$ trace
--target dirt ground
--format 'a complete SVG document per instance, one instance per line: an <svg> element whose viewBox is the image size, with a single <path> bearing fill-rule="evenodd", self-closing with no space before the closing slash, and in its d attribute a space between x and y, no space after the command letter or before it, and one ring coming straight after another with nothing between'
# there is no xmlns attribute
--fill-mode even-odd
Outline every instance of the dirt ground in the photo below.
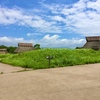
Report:
<svg viewBox="0 0 100 100"><path fill-rule="evenodd" d="M0 74L0 100L100 100L100 63L98 64L81 65L77 66L69 67L58 68L48 69L37 70L21 72L16 72L23 69L19 67L13 67L9 65L3 64L0 63L0 72L3 72L3 74ZM15 73L12 73L13 72Z"/></svg>

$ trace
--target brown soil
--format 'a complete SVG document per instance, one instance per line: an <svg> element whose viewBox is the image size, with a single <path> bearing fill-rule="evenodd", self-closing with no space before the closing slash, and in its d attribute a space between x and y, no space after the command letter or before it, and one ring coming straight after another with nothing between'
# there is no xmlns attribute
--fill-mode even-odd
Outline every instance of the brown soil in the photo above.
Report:
<svg viewBox="0 0 100 100"><path fill-rule="evenodd" d="M23 70L23 68L17 67L12 67L12 66L0 63L0 72L3 72L3 74L0 74L0 100L100 100L100 64L78 65L80 66L67 67L50 69L35 70L31 71L17 72L15 71ZM11 73L14 72L16 73Z"/></svg>

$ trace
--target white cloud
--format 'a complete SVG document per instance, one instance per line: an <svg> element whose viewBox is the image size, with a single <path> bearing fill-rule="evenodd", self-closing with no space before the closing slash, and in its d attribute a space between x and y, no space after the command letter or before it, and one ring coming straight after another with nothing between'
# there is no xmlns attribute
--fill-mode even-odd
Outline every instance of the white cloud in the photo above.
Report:
<svg viewBox="0 0 100 100"><path fill-rule="evenodd" d="M27 33L27 37L28 36L34 35L31 33Z"/></svg>
<svg viewBox="0 0 100 100"><path fill-rule="evenodd" d="M11 39L7 37L0 37L0 42L11 42Z"/></svg>
<svg viewBox="0 0 100 100"><path fill-rule="evenodd" d="M35 41L31 40L26 40L23 38L18 38L12 37L8 37L4 36L6 37L0 37L0 45L13 46L18 46L16 45L20 42L24 42L24 43L28 42L28 43L32 42L33 43Z"/></svg>
<svg viewBox="0 0 100 100"><path fill-rule="evenodd" d="M64 39L63 37L61 40L59 35L53 35L51 36L48 34L46 35L41 39L39 40L26 40L23 38L8 37L0 37L0 45L13 46L18 46L16 45L20 42L29 43L37 44L38 42L41 46L42 47L67 47L74 48L78 46L83 46L84 42L85 44L85 39L75 39L77 38L73 39L75 38L71 39Z"/></svg>
<svg viewBox="0 0 100 100"><path fill-rule="evenodd" d="M48 34L44 36L42 40L39 41L42 43L43 47L70 47L74 48L78 46L83 46L86 41L84 40L86 39L75 39L77 38L69 39L66 38L65 40L64 38L62 39L61 40L59 35L55 35L51 36Z"/></svg>
<svg viewBox="0 0 100 100"><path fill-rule="evenodd" d="M8 8L0 7L0 24L2 25L6 25L15 24L23 26L28 26L33 28L37 30L46 33L44 32L50 33L54 32L55 33L61 33L61 29L58 29L60 28L55 26L55 22L46 20L43 16L43 19L42 16L40 16L36 14L35 15L36 10L36 8L34 12L34 9L32 13L31 10L28 14L27 11L24 10L20 8L21 9L17 8L11 8L13 9ZM38 11L39 13L39 10Z"/></svg>
<svg viewBox="0 0 100 100"><path fill-rule="evenodd" d="M65 19L60 16L54 16L53 15L52 20L61 21L65 21L63 20Z"/></svg>
<svg viewBox="0 0 100 100"><path fill-rule="evenodd" d="M97 2L93 2L89 1L87 4L88 8L91 8L95 10L99 13L100 13L100 0L95 1Z"/></svg>
<svg viewBox="0 0 100 100"><path fill-rule="evenodd" d="M42 35L41 33L27 33L27 36L31 36Z"/></svg>
<svg viewBox="0 0 100 100"><path fill-rule="evenodd" d="M32 11L24 9L18 8L10 8L0 7L0 24L3 25L18 24L16 25L27 26L32 28L37 31L34 32L36 33L27 33L27 36L33 36L41 33L45 33L48 34L44 36L43 39L39 40L24 40L24 38L19 38L1 37L0 39L0 43L10 43L12 44L14 40L15 42L13 43L22 42L30 42L39 43L43 46L46 47L50 46L51 47L58 47L62 46L69 47L73 47L81 45L83 45L85 41L84 39L68 39L62 38L58 35L57 34L60 33L69 34L69 36L71 32L85 36L94 35L100 35L100 28L99 30L100 22L100 0L79 0L79 1L71 5L60 4L55 4L49 5L51 4L45 4L41 3L44 9L33 9ZM53 33L57 35L54 35L50 36L51 33Z"/></svg>
<svg viewBox="0 0 100 100"><path fill-rule="evenodd" d="M43 41L48 41L48 40L52 42L54 43L59 37L59 35L54 35L50 37L50 35L48 33L47 35L43 37ZM53 41L51 41L51 40L52 40Z"/></svg>
<svg viewBox="0 0 100 100"><path fill-rule="evenodd" d="M57 23L59 27L62 24L65 24L61 26L62 32L64 29L67 33L68 32L72 31L78 34L85 35L83 36L92 35L100 35L99 24L100 26L100 8L99 3L100 5L100 0L95 1L85 0L81 0L72 5L58 5L54 4L52 5L48 5L44 4L44 6L48 8L53 14L53 17L52 15L48 17L52 19L51 20L55 21L59 21L60 23L60 24L58 23Z"/></svg>

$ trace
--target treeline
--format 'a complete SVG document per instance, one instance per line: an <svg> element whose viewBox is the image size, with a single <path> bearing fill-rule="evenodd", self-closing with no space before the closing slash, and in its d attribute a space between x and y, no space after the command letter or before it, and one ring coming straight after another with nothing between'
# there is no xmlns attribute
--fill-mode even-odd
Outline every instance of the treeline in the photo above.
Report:
<svg viewBox="0 0 100 100"><path fill-rule="evenodd" d="M7 49L7 52L10 53L14 53L14 52L17 47L9 46L9 47L4 45L0 45L0 49Z"/></svg>

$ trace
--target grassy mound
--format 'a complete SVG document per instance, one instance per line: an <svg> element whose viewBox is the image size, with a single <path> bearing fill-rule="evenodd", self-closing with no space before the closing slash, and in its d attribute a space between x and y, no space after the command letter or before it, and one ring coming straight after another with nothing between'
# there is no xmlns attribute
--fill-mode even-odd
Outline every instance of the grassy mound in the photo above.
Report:
<svg viewBox="0 0 100 100"><path fill-rule="evenodd" d="M8 54L4 55L0 54L0 61L4 63L10 64L15 66L19 66L27 68L40 69L47 68L51 67L49 68L58 67L68 66L79 65L84 64L95 63L99 63L100 61L100 51L96 51L87 49L74 49L76 50L70 49L39 49L41 50L36 50L28 52L26 52L18 54ZM53 59L51 59L51 62L49 67L48 60L46 58L48 55L53 56Z"/></svg>

